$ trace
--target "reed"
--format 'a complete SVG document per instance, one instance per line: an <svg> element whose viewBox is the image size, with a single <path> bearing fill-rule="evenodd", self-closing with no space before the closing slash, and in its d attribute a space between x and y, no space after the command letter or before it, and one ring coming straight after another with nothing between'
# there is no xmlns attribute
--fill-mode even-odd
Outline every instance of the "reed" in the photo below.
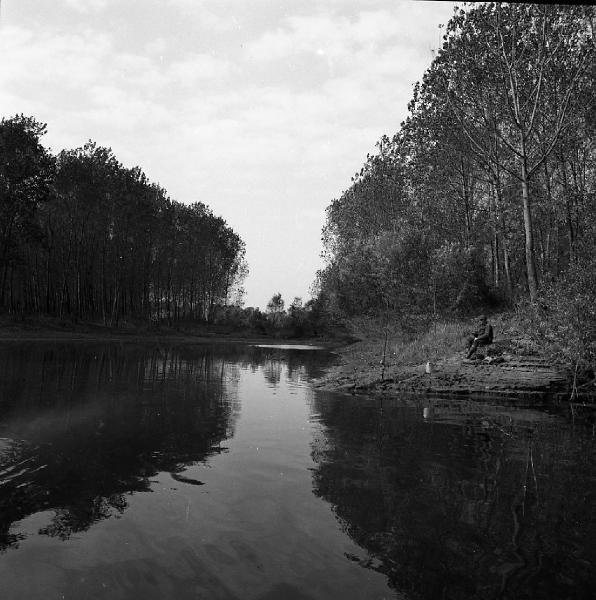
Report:
<svg viewBox="0 0 596 600"><path fill-rule="evenodd" d="M436 334L434 323L427 330L423 331L409 339L397 339L392 345L392 352L391 359L393 363L400 365L420 364L429 361L433 363L440 359L464 350L464 340L469 331L469 327L463 322L444 322L438 321L436 325Z"/></svg>

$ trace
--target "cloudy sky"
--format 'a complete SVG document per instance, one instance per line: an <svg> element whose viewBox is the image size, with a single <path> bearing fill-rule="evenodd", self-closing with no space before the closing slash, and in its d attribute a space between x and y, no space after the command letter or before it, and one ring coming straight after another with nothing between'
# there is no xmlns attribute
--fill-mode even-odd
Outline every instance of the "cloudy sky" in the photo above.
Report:
<svg viewBox="0 0 596 600"><path fill-rule="evenodd" d="M82 146L89 138L112 149L124 166L140 165L151 181L160 183L174 199L186 203L202 200L246 241L250 274L246 282L246 305L264 307L273 294L280 291L288 304L297 295L307 299L316 270L322 266L320 238L327 204L346 189L381 135L394 133L405 116L414 83L421 78L442 38L438 26L451 18L453 2L365 0L0 0L0 118L24 112L49 125L44 144L54 151Z"/></svg>

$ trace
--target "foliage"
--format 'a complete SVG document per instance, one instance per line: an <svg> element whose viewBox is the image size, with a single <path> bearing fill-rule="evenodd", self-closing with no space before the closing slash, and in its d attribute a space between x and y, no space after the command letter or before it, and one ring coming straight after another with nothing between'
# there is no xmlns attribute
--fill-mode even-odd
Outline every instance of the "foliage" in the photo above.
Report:
<svg viewBox="0 0 596 600"><path fill-rule="evenodd" d="M267 305L267 312L273 315L276 314L280 314L284 312L285 301L282 298L281 293L275 293Z"/></svg>
<svg viewBox="0 0 596 600"><path fill-rule="evenodd" d="M536 344L546 351L556 359L587 369L596 364L596 306L594 302L596 295L596 273L592 266L583 265L576 263L560 279L551 281L544 285L538 303L520 307L521 320L524 327Z"/></svg>
<svg viewBox="0 0 596 600"><path fill-rule="evenodd" d="M434 275L437 292L437 300L440 305L445 306L460 314L469 314L474 308L487 303L490 297L485 273L484 258L480 250L475 247L464 248L453 244L443 246L437 250L433 258Z"/></svg>
<svg viewBox="0 0 596 600"><path fill-rule="evenodd" d="M241 283L247 273L244 242L204 204L197 202L189 206L172 200L164 189L148 181L141 168L124 168L110 150L90 142L75 150L65 150L53 157L42 147L39 140L47 128L30 117L17 116L0 122L0 251L2 255L2 279L0 283L0 309L19 314L48 314L88 320L99 319L108 325L133 317L155 322L212 321L217 306L228 304L232 296L241 302Z"/></svg>
<svg viewBox="0 0 596 600"><path fill-rule="evenodd" d="M383 136L346 191L329 205L323 235L325 266L317 275L316 288L336 315L380 315L394 311L405 314L457 312L463 316L499 302L510 306L527 298L533 306L541 297L550 303L560 297L560 308L549 310L560 315L561 325L569 321L561 307L595 302L590 270L596 259L594 240L596 157L594 142L596 115L594 8L590 6L477 3L457 8L446 27L442 46L414 90L407 117L393 137ZM572 335L552 324L558 336ZM572 337L587 328L578 322Z"/></svg>
<svg viewBox="0 0 596 600"><path fill-rule="evenodd" d="M42 204L50 199L52 192L52 183L55 166L53 159L40 143L40 137L45 134L46 126L29 117L18 115L11 119L0 121L0 263L1 267L0 294L0 306L4 304L11 290L7 288L15 270L22 271L26 264L30 244L38 244L41 236L39 224L35 218L35 213Z"/></svg>

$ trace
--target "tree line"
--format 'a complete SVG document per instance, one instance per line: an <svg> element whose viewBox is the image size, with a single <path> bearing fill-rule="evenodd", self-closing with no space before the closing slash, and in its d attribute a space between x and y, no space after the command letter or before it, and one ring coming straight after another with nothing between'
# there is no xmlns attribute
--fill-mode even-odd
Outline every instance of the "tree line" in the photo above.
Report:
<svg viewBox="0 0 596 600"><path fill-rule="evenodd" d="M316 337L328 334L332 331L337 334L342 328L341 323L330 314L325 304L317 298L312 298L305 302L299 297L295 297L287 307L282 295L278 291L268 302L264 311L257 307L244 307L234 304L216 307L212 323L215 329L223 333L230 333L234 331L262 336L291 339Z"/></svg>
<svg viewBox="0 0 596 600"><path fill-rule="evenodd" d="M186 205L171 199L164 188L150 181L139 167L125 168L110 150L90 141L82 147L53 155L40 143L47 127L32 117L18 115L0 121L0 310L21 315L44 314L87 320L101 320L105 324L117 324L123 319L137 318L146 321L210 321L217 307L226 304L242 293L241 284L247 273L244 241L202 202Z"/></svg>
<svg viewBox="0 0 596 600"><path fill-rule="evenodd" d="M337 312L350 315L389 310L428 311L432 309L465 312L489 303L508 304L524 300L533 306L561 310L562 324L578 302L593 298L587 309L592 323L596 322L593 299L596 291L595 259L596 175L594 132L596 127L594 13L593 6L486 3L458 7L444 29L443 43L413 93L407 117L395 134L383 136L347 190L328 205L323 238L326 266L318 273L315 290Z"/></svg>

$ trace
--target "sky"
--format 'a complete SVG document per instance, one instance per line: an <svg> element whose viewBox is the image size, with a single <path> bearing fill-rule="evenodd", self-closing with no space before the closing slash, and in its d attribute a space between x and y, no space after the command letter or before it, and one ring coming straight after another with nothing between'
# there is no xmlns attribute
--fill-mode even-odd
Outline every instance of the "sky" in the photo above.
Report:
<svg viewBox="0 0 596 600"><path fill-rule="evenodd" d="M110 149L125 167L140 166L150 180L164 187L172 198L183 203L204 202L245 240L249 275L245 282L245 305L264 308L274 293L281 293L288 306L296 295L306 301L317 270L323 266L321 237L326 207L346 190L381 136L394 134L405 117L415 82L421 79L442 39L439 24L446 24L453 12L453 2L365 0L0 0L0 118L23 113L49 125L42 142L54 152L81 146L90 139Z"/></svg>

